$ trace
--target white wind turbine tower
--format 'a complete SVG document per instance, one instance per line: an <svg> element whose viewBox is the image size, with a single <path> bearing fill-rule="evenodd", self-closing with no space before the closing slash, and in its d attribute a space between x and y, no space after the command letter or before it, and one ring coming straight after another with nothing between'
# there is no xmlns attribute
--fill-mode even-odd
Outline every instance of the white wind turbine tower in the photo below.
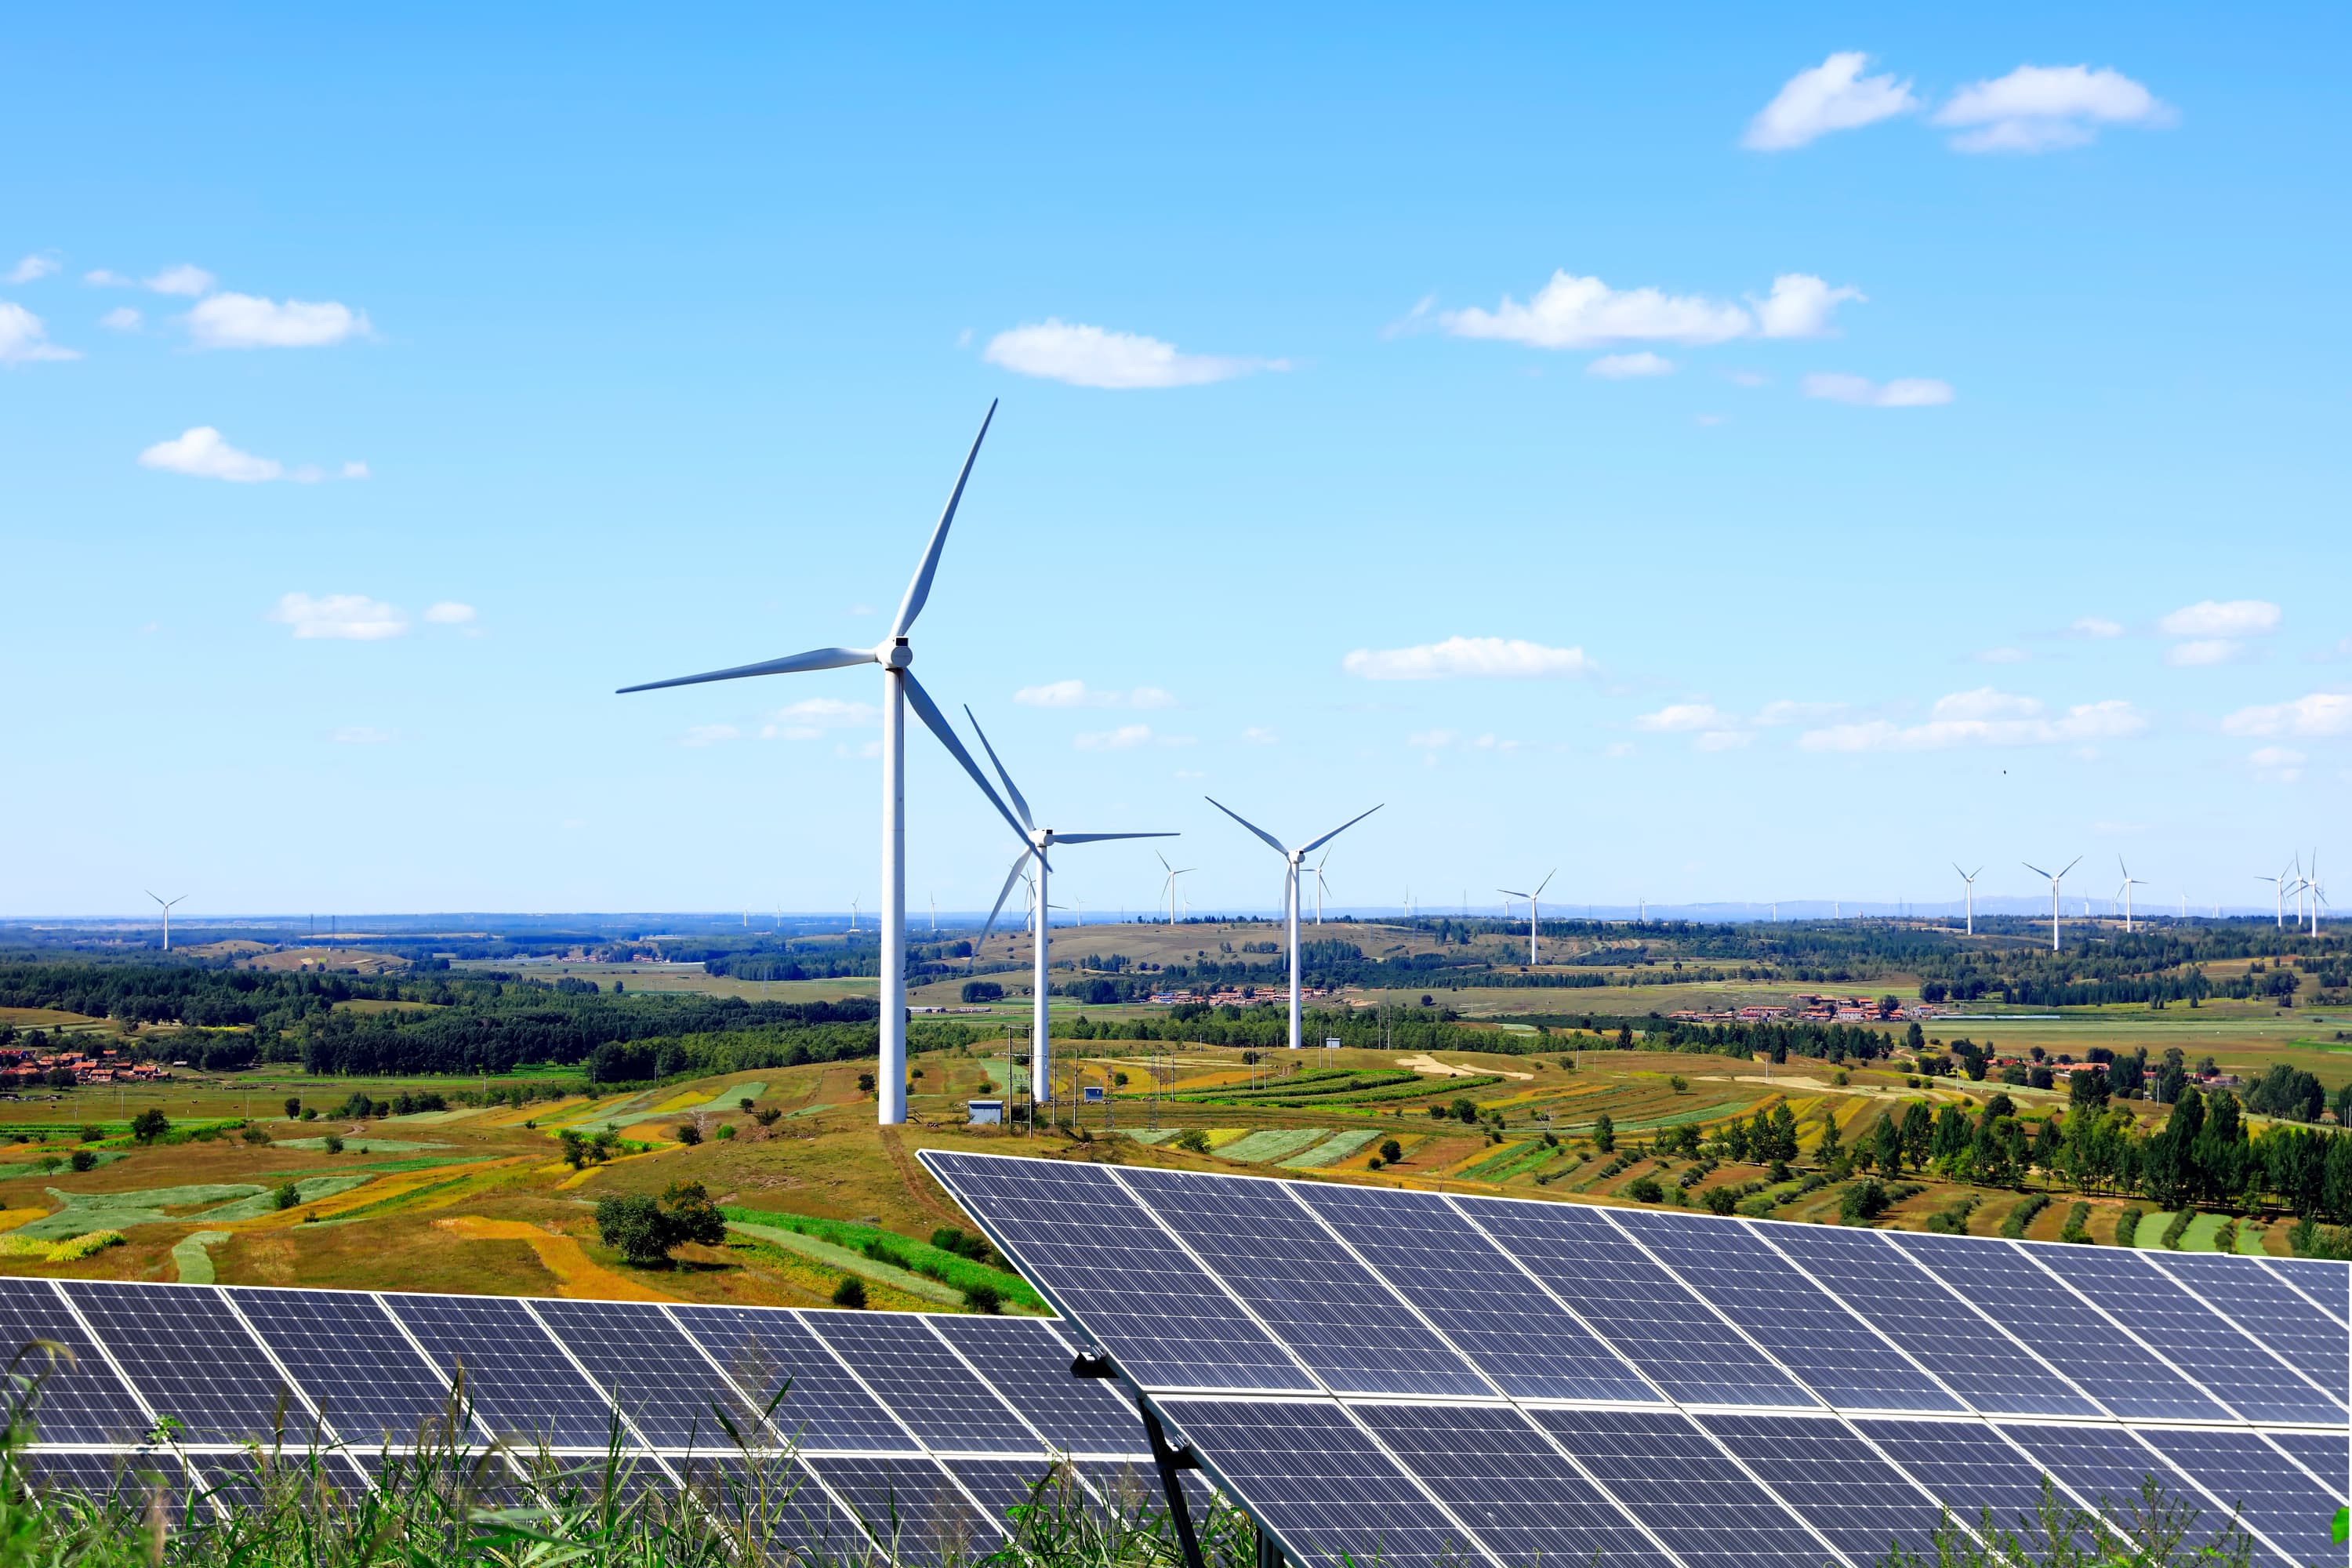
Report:
<svg viewBox="0 0 2352 1568"><path fill-rule="evenodd" d="M162 906L163 917L163 951L170 952L170 915L172 908L189 895L184 894L166 901L148 889L148 896Z"/></svg>
<svg viewBox="0 0 2352 1568"><path fill-rule="evenodd" d="M1034 931L1033 963L1032 1098L1036 1102L1050 1102L1053 1098L1048 1013L1050 906L1048 850L1057 845L1177 836L1171 833L1063 833L1035 826L1030 808L967 705L965 710L1019 818L1014 829L1024 843L981 936L985 940L1014 882L1034 866Z"/></svg>
<svg viewBox="0 0 2352 1568"><path fill-rule="evenodd" d="M1322 867L1328 863L1328 850L1317 863L1313 869L1317 891L1315 922L1318 927L1323 923L1323 898L1328 889L1328 885L1322 874Z"/></svg>
<svg viewBox="0 0 2352 1568"><path fill-rule="evenodd" d="M2275 876L2256 876L2253 879L2273 881L2274 888L2274 919L2277 929L2283 930L2284 925L2284 895L2286 886L2286 877L2283 872Z"/></svg>
<svg viewBox="0 0 2352 1568"><path fill-rule="evenodd" d="M927 691L912 674L909 633L928 599L950 530L971 469L997 405L992 401L885 640L872 648L821 647L782 658L623 689L626 692L751 677L879 665L882 671L882 885L877 1116L881 1125L902 1124L906 1118L906 988L904 709L911 701L917 713L1010 823L1012 817Z"/></svg>
<svg viewBox="0 0 2352 1568"><path fill-rule="evenodd" d="M2147 885L2143 880L2130 878L2127 868L2119 855L2118 863L2124 880L2119 890L2122 898L2125 927L2127 934L2134 931L2134 918L2131 889L2136 886Z"/></svg>
<svg viewBox="0 0 2352 1568"><path fill-rule="evenodd" d="M2028 869L2049 879L2052 889L2052 947L2053 952L2060 951L2061 917L2060 889L2063 879L2082 858L2079 855L2056 875L2046 872L2030 863L2024 863Z"/></svg>
<svg viewBox="0 0 2352 1568"><path fill-rule="evenodd" d="M848 929L850 934L858 934L860 931L859 922L860 909L857 897L854 896L852 901L852 917Z"/></svg>
<svg viewBox="0 0 2352 1568"><path fill-rule="evenodd" d="M1156 857L1160 858L1166 875L1163 886L1163 896L1167 901L1169 912L1169 923L1172 927L1178 923L1178 898L1177 879L1198 868L1176 868L1170 865L1163 856L1155 851Z"/></svg>
<svg viewBox="0 0 2352 1568"><path fill-rule="evenodd" d="M1975 873L1961 871L1957 863L1953 863L1953 868L1963 879L1965 890L1966 912L1966 934L1973 935L1973 882L1983 868L1980 865Z"/></svg>
<svg viewBox="0 0 2352 1568"><path fill-rule="evenodd" d="M1541 892L1556 874L1556 868L1541 880L1532 894L1511 889L1498 889L1508 897L1527 899L1530 906L1530 917L1528 944L1528 963L1531 968L1538 963L1538 900Z"/></svg>
<svg viewBox="0 0 2352 1568"><path fill-rule="evenodd" d="M1348 828L1381 808L1378 805L1296 849L1286 848L1276 838L1209 797L1205 798L1286 858L1285 898L1289 987L1288 1021L1288 1048L1301 1049L1300 990L1300 963L1298 936L1299 894L1299 872L1303 857L1333 839Z"/></svg>

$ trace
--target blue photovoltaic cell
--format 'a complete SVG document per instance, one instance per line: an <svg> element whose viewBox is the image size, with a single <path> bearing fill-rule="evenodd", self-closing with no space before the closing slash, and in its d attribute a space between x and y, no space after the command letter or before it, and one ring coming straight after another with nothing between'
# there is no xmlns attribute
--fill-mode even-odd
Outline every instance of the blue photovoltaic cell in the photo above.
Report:
<svg viewBox="0 0 2352 1568"><path fill-rule="evenodd" d="M1014 1508L1034 1505L1045 1510L1049 1518L1057 1511L1099 1513L1099 1501L1073 1470L1045 1458L957 1458L941 1461L980 1504L982 1513L1012 1532L1011 1513Z"/></svg>
<svg viewBox="0 0 2352 1568"><path fill-rule="evenodd" d="M84 1452L63 1453L36 1448L26 1453L23 1460L34 1484L42 1489L76 1494L100 1502L118 1495L142 1506L159 1485L164 1491L166 1519L175 1525L180 1521L189 1494L185 1468L176 1457L163 1452L103 1454Z"/></svg>
<svg viewBox="0 0 2352 1568"><path fill-rule="evenodd" d="M1816 1403L1734 1330L1639 1250L1595 1209L1514 1200L1466 1200L1462 1209L1502 1247L1528 1266L1673 1397L1687 1403L1810 1407Z"/></svg>
<svg viewBox="0 0 2352 1568"><path fill-rule="evenodd" d="M1355 1412L1407 1469L1418 1476L1507 1564L1609 1563L1670 1568L1671 1560L1516 1410L1496 1408L1363 1405Z"/></svg>
<svg viewBox="0 0 2352 1568"><path fill-rule="evenodd" d="M761 1521L774 1532L765 1543L767 1560L812 1568L835 1568L872 1560L872 1543L857 1522L840 1509L801 1460L771 1455L748 1463L740 1456L700 1454L671 1460L685 1487L724 1522L756 1532Z"/></svg>
<svg viewBox="0 0 2352 1568"><path fill-rule="evenodd" d="M1289 1194L1286 1183L1140 1168L1123 1174L1142 1203L1165 1220L1254 1311L1334 1390L1345 1393L1494 1396L1496 1391L1386 1289Z"/></svg>
<svg viewBox="0 0 2352 1568"><path fill-rule="evenodd" d="M1501 1257L1486 1236L1470 1225L1444 1196L1413 1191L1368 1189L1333 1184L1308 1184L1296 1190L1363 1256L1373 1271L1421 1310L1487 1376L1514 1396L1656 1404L1662 1397L1617 1354L1562 1310L1558 1301Z"/></svg>
<svg viewBox="0 0 2352 1568"><path fill-rule="evenodd" d="M1444 1563L1453 1568L1484 1560L1474 1542L1334 1405L1187 1399L1164 1403L1167 1414L1282 1542L1286 1555L1310 1568L1340 1568L1343 1552L1357 1564L1392 1568Z"/></svg>
<svg viewBox="0 0 2352 1568"><path fill-rule="evenodd" d="M2235 1510L2247 1526L2261 1531L2297 1565L2345 1560L2345 1548L2329 1542L2329 1521L2347 1484L2343 1438L2335 1439L2335 1468L2320 1474L2333 1479L2336 1493L2285 1463L2255 1433L2231 1430L2149 1428L2142 1434L2218 1500L2220 1514ZM2209 1509L2197 1535L2206 1540L2220 1522L2219 1513Z"/></svg>
<svg viewBox="0 0 2352 1568"><path fill-rule="evenodd" d="M2309 1299L2264 1266L2264 1260L2218 1254L2149 1251L2141 1256L2184 1289L2273 1348L2326 1390L2340 1394L2352 1386L2352 1357L2348 1357L2346 1326L2332 1320Z"/></svg>
<svg viewBox="0 0 2352 1568"><path fill-rule="evenodd" d="M751 1393L763 1411L783 1388L769 1419L780 1441L808 1450L913 1451L918 1446L902 1426L789 1311L747 1308L678 1306L667 1309L691 1337L702 1343L737 1383Z"/></svg>
<svg viewBox="0 0 2352 1568"><path fill-rule="evenodd" d="M2122 1428L2108 1426L2044 1426L2023 1424L2006 1424L2002 1430L2023 1447L2090 1509L2119 1520L2127 1520L2141 1500L2145 1484L2152 1478L2169 1498L2189 1492L2180 1477L2157 1455Z"/></svg>
<svg viewBox="0 0 2352 1568"><path fill-rule="evenodd" d="M231 1443L253 1440L296 1448L309 1447L314 1436L314 1417L212 1288L156 1286L75 1279L64 1287L152 1409L176 1421L185 1441Z"/></svg>
<svg viewBox="0 0 2352 1568"><path fill-rule="evenodd" d="M2322 1481L2331 1485L2342 1482L2352 1489L2352 1434L2338 1433L2273 1432L2265 1435Z"/></svg>
<svg viewBox="0 0 2352 1568"><path fill-rule="evenodd" d="M2352 1323L2352 1264L2317 1259L2268 1258L2259 1260L2311 1299L2338 1321Z"/></svg>
<svg viewBox="0 0 2352 1568"><path fill-rule="evenodd" d="M1042 1447L1042 1436L1032 1432L957 1356L917 1319L900 1327L887 1321L897 1315L829 1310L804 1314L802 1321L836 1350L879 1399L934 1450L977 1452L1034 1452Z"/></svg>
<svg viewBox="0 0 2352 1568"><path fill-rule="evenodd" d="M596 1388L615 1400L646 1442L658 1447L707 1450L737 1447L713 1408L723 1409L737 1431L759 1442L758 1409L655 1303L541 1300L532 1305L541 1319L584 1368Z"/></svg>
<svg viewBox="0 0 2352 1568"><path fill-rule="evenodd" d="M1003 1539L1003 1530L975 1507L951 1478L927 1458L856 1458L824 1457L808 1461L887 1551L889 1562L935 1564L963 1562L994 1549Z"/></svg>
<svg viewBox="0 0 2352 1568"><path fill-rule="evenodd" d="M2042 1495L2042 1467L2019 1451L1991 1428L1976 1423L1865 1418L1854 1425L1885 1452L1890 1460L1927 1489L1960 1522L1974 1528L1988 1509L1997 1527L2012 1529L2036 1514ZM2060 1500L2072 1502L2062 1491Z"/></svg>
<svg viewBox="0 0 2352 1568"><path fill-rule="evenodd" d="M2331 1400L2217 1313L2135 1249L2078 1247L2036 1248L2032 1255L2125 1323L2146 1344L2248 1420L2317 1423L2344 1420L2347 1411L2341 1400Z"/></svg>
<svg viewBox="0 0 2352 1568"><path fill-rule="evenodd" d="M1964 1407L1869 1326L1857 1320L1747 1226L1655 1211L1600 1211L1622 1224L1693 1289L1726 1311L1793 1375L1830 1405L1853 1409L1960 1412Z"/></svg>
<svg viewBox="0 0 2352 1568"><path fill-rule="evenodd" d="M1696 1418L1780 1495L1785 1501L1857 1563L1874 1564L1885 1558L1891 1542L1898 1540L1911 1552L1933 1559L1932 1534L1940 1519L1939 1506L1835 1417L1790 1415L1708 1415Z"/></svg>
<svg viewBox="0 0 2352 1568"><path fill-rule="evenodd" d="M252 1327L321 1411L328 1426L348 1444L364 1447L414 1443L428 1424L438 1427L449 1410L449 1388L370 1294L344 1291L232 1289L230 1296Z"/></svg>
<svg viewBox="0 0 2352 1568"><path fill-rule="evenodd" d="M1145 1386L1316 1392L1296 1362L1242 1313L1223 1289L1175 1247L1166 1234L1103 1168L924 1150L921 1158L971 1214L986 1216L994 1240L1112 1353L1122 1370Z"/></svg>
<svg viewBox="0 0 2352 1568"><path fill-rule="evenodd" d="M1890 1245L1885 1234L1870 1230L1784 1223L1770 1230L1773 1242L1887 1335L1895 1339L1976 1409L1990 1413L2096 1416L2098 1409L2026 1354L1996 1329L1968 1313L1947 1290Z"/></svg>
<svg viewBox="0 0 2352 1568"><path fill-rule="evenodd" d="M1064 1452L1135 1454L1145 1450L1147 1444L1137 1412L1109 1380L1072 1376L1073 1350L1046 1322L1009 1317L959 1315L927 1318L929 1327L940 1332L1053 1447Z"/></svg>
<svg viewBox="0 0 2352 1568"><path fill-rule="evenodd" d="M1776 1563L1790 1568L1822 1568L1827 1555L1822 1542L1681 1414L1550 1409L1536 1416L1588 1470L1692 1568L1750 1568Z"/></svg>
<svg viewBox="0 0 2352 1568"><path fill-rule="evenodd" d="M415 1335L436 1367L464 1369L466 1393L480 1420L494 1432L552 1447L606 1447L612 1435L613 1411L602 1394L591 1386L519 1302L509 1299L393 1296L386 1300Z"/></svg>
<svg viewBox="0 0 2352 1568"><path fill-rule="evenodd" d="M149 1420L47 1280L0 1278L0 1348L14 1363L9 1369L19 1375L43 1379L35 1416L36 1437L54 1442L117 1443L135 1440L145 1433ZM69 1354L55 1357L30 1347L37 1339L61 1344Z"/></svg>
<svg viewBox="0 0 2352 1568"><path fill-rule="evenodd" d="M1881 1233L1925 1264L1958 1293L2017 1335L2109 1411L2120 1416L2158 1419L2223 1420L2229 1414L2168 1366L2093 1312L2046 1271L2035 1267L2021 1249L2025 1244L1996 1238L1888 1232Z"/></svg>

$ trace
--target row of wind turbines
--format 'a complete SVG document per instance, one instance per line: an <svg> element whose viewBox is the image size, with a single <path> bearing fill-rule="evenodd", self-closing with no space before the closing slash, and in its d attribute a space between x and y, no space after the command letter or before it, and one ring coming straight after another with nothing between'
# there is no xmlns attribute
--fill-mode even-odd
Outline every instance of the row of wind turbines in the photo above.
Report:
<svg viewBox="0 0 2352 1568"><path fill-rule="evenodd" d="M2276 923L2283 930L2286 924L2286 896L2294 894L2296 924L2301 929L2306 922L2313 936L2319 933L2322 909L2328 906L2322 884L2317 880L2318 851L2312 850L2310 876L2305 876L2299 851L2291 866L2275 876L2258 876L2255 879L2274 884ZM2020 862L2029 870L2049 881L2051 891L2051 947L2053 952L2061 951L2063 921L2062 881L2084 858L2079 856L2054 874L2027 862ZM2113 898L2120 906L2126 932L2137 930L2132 889L2149 884L2132 876L2121 856L2117 856L2121 881ZM1956 861L1952 869L1963 879L1967 933L1973 935L1973 883L1985 868L1980 865L1975 872L1962 870ZM2084 916L2090 919L2089 900L2085 898Z"/></svg>

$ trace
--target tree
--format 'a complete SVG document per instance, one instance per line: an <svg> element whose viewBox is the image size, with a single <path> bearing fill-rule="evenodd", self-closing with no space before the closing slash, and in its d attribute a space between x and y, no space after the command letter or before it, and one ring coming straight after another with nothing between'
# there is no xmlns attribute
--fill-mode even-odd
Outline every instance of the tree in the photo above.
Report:
<svg viewBox="0 0 2352 1568"><path fill-rule="evenodd" d="M1612 1152L1615 1148L1615 1133L1613 1119L1605 1110L1596 1117L1591 1134L1595 1147L1601 1152Z"/></svg>
<svg viewBox="0 0 2352 1568"><path fill-rule="evenodd" d="M1797 1127L1793 1111L1785 1100L1772 1107L1769 1122L1770 1140L1769 1157L1775 1160L1784 1162L1795 1159L1798 1152Z"/></svg>
<svg viewBox="0 0 2352 1568"><path fill-rule="evenodd" d="M301 1101L298 1096L287 1096L283 1103L286 1118L289 1120L299 1119L301 1110Z"/></svg>
<svg viewBox="0 0 2352 1568"><path fill-rule="evenodd" d="M80 1148L72 1152L68 1163L71 1169L78 1173L85 1173L94 1169L98 1162L96 1153L89 1149Z"/></svg>
<svg viewBox="0 0 2352 1568"><path fill-rule="evenodd" d="M1891 1115L1882 1112L1874 1128L1872 1142L1872 1154L1877 1168L1884 1174L1892 1176L1900 1173L1903 1157L1903 1139Z"/></svg>
<svg viewBox="0 0 2352 1568"><path fill-rule="evenodd" d="M1378 1151L1384 1163L1392 1164L1402 1160L1402 1151L1400 1142L1392 1138L1381 1142Z"/></svg>
<svg viewBox="0 0 2352 1568"><path fill-rule="evenodd" d="M2098 1066L2069 1074L2069 1101L2071 1105L2102 1110L2106 1104L2111 1094L2111 1080L2106 1069Z"/></svg>
<svg viewBox="0 0 2352 1568"><path fill-rule="evenodd" d="M1850 1162L1843 1146L1843 1133L1832 1111L1824 1114L1824 1128L1816 1148L1816 1160L1825 1172L1832 1173L1832 1179L1841 1179Z"/></svg>
<svg viewBox="0 0 2352 1568"><path fill-rule="evenodd" d="M282 1184L276 1188L272 1195L276 1209L284 1210L296 1206L300 1201L299 1190L295 1184L289 1181Z"/></svg>
<svg viewBox="0 0 2352 1568"><path fill-rule="evenodd" d="M866 1293L862 1280L854 1275L843 1279L833 1293L831 1300L835 1306L855 1310L863 1310L866 1305Z"/></svg>
<svg viewBox="0 0 2352 1568"><path fill-rule="evenodd" d="M644 1194L617 1195L599 1201L595 1213L601 1241L621 1252L625 1261L637 1268L667 1267L672 1248L688 1241L714 1245L725 1239L725 1222L700 1183L671 1184L659 1201Z"/></svg>
<svg viewBox="0 0 2352 1568"><path fill-rule="evenodd" d="M566 1128L560 1131L559 1139L566 1163L575 1170L583 1169L590 1159L590 1146L585 1137L575 1129Z"/></svg>
<svg viewBox="0 0 2352 1568"><path fill-rule="evenodd" d="M1874 1177L1866 1177L1846 1184L1840 1197L1840 1223L1850 1226L1867 1225L1888 1208L1888 1196L1883 1184Z"/></svg>
<svg viewBox="0 0 2352 1568"><path fill-rule="evenodd" d="M1454 1116L1465 1124L1475 1124L1478 1119L1477 1109L1475 1102L1465 1097L1454 1099L1450 1109Z"/></svg>
<svg viewBox="0 0 2352 1568"><path fill-rule="evenodd" d="M693 1122L686 1122L678 1125L675 1130L675 1136L677 1142L689 1147L697 1145L702 1142L702 1135L698 1128Z"/></svg>
<svg viewBox="0 0 2352 1568"><path fill-rule="evenodd" d="M1931 1155L1934 1117L1927 1103L1915 1101L1906 1109L1901 1127L1900 1136L1905 1156L1915 1171L1923 1169Z"/></svg>
<svg viewBox="0 0 2352 1568"><path fill-rule="evenodd" d="M130 1124L131 1132L135 1141L142 1144L152 1144L167 1134L170 1130L169 1120L161 1109L151 1107L133 1118Z"/></svg>

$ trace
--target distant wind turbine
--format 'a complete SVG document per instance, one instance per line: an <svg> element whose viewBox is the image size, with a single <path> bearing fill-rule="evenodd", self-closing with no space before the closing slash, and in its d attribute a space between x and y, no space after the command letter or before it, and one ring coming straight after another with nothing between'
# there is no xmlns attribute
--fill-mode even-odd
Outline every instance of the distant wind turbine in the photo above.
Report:
<svg viewBox="0 0 2352 1568"><path fill-rule="evenodd" d="M2257 876L2252 879L2272 881L2274 887L2274 919L2277 929L2283 930L2284 925L2284 898L2286 883L2284 873L2274 876Z"/></svg>
<svg viewBox="0 0 2352 1568"><path fill-rule="evenodd" d="M2059 951L2061 944L2061 883L2063 878L2083 858L2079 855L2058 873L2053 875L2025 862L2027 869L2049 879L2052 889L2052 948L2053 952Z"/></svg>
<svg viewBox="0 0 2352 1568"><path fill-rule="evenodd" d="M1025 846L1014 862L981 936L985 939L1013 885L1034 864L1035 916L1033 965L1032 1098L1045 1103L1053 1099L1048 1016L1050 905L1048 901L1049 850L1055 846L1177 835L1171 833L1064 833L1034 826L1032 811L968 706L964 709L1018 816L1017 830Z"/></svg>
<svg viewBox="0 0 2352 1568"><path fill-rule="evenodd" d="M2130 878L2127 868L2119 855L2118 863L2124 880L2119 890L2122 896L2125 926L2127 934L2134 931L2134 919L2132 895L2131 889L2136 886L2146 885L2142 880Z"/></svg>
<svg viewBox="0 0 2352 1568"><path fill-rule="evenodd" d="M1297 848L1287 848L1269 834L1210 797L1203 797L1286 858L1285 892L1287 955L1289 971L1288 1048L1301 1049L1300 992L1300 960L1298 936L1299 874L1302 858L1381 807L1377 805Z"/></svg>
<svg viewBox="0 0 2352 1568"><path fill-rule="evenodd" d="M1528 942L1528 964L1532 967L1538 963L1538 900L1541 892L1556 874L1556 868L1540 881L1533 893L1519 892L1512 889L1497 889L1511 897L1527 899L1530 907Z"/></svg>
<svg viewBox="0 0 2352 1568"><path fill-rule="evenodd" d="M177 902L184 901L188 895L184 894L167 901L149 889L148 896L162 906L163 915L163 951L170 952L170 911Z"/></svg>
<svg viewBox="0 0 2352 1568"><path fill-rule="evenodd" d="M1316 884L1316 906L1315 923L1319 927L1323 922L1323 898L1328 889L1328 884L1323 877L1322 868L1328 862L1328 849L1312 869Z"/></svg>
<svg viewBox="0 0 2352 1568"><path fill-rule="evenodd" d="M1166 873L1162 893L1168 903L1170 926L1174 926L1178 920L1178 900L1177 879L1198 868L1176 868L1170 865L1163 856L1158 856Z"/></svg>
<svg viewBox="0 0 2352 1568"><path fill-rule="evenodd" d="M1965 888L1967 934L1973 935L1973 882L1983 868L1980 865L1976 872L1961 872L1956 862L1952 867L1962 878Z"/></svg>
<svg viewBox="0 0 2352 1568"><path fill-rule="evenodd" d="M883 826L877 1117L884 1126L906 1121L906 1063L905 706L910 701L919 717L1010 823L1010 815L929 694L911 673L913 655L908 635L927 602L954 517L997 405L992 401L886 637L873 648L824 647L764 661L623 689L625 692L754 677L879 664L883 678L882 729Z"/></svg>

